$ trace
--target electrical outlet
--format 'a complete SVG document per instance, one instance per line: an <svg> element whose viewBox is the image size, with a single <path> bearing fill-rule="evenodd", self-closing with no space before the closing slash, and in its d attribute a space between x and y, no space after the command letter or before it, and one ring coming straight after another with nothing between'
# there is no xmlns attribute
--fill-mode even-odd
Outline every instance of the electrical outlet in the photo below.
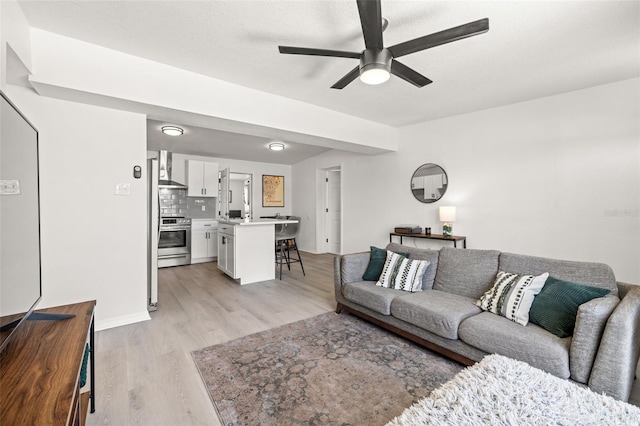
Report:
<svg viewBox="0 0 640 426"><path fill-rule="evenodd" d="M202 205L204 206L201 206L203 212L206 211L206 206Z"/></svg>

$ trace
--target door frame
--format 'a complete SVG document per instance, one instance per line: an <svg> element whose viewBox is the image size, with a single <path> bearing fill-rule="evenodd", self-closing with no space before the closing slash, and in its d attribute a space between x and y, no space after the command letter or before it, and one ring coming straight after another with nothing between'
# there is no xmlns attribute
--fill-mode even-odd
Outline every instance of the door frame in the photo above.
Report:
<svg viewBox="0 0 640 426"><path fill-rule="evenodd" d="M327 181L330 172L340 172L340 210L339 214L340 220L340 255L343 251L343 204L343 176L341 164L340 165L315 170L316 172L316 204L317 208L316 215L316 252L320 254L325 253L329 253L329 245L327 241L327 234L328 230L327 221L327 212L330 186Z"/></svg>

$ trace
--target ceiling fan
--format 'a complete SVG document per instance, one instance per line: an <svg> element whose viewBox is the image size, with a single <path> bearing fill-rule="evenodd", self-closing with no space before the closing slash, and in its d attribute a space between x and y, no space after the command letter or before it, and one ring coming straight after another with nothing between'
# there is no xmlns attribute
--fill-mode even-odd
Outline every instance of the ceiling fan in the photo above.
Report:
<svg viewBox="0 0 640 426"><path fill-rule="evenodd" d="M358 77L367 84L380 84L388 80L392 74L418 87L422 87L433 82L395 59L400 57L423 50L484 33L489 30L489 22L488 18L475 21L388 47L384 47L382 34L388 22L381 15L381 0L357 0L357 4L366 48L362 52L358 52L286 46L279 46L279 53L360 59L360 64L335 83L331 88L336 89L342 89Z"/></svg>

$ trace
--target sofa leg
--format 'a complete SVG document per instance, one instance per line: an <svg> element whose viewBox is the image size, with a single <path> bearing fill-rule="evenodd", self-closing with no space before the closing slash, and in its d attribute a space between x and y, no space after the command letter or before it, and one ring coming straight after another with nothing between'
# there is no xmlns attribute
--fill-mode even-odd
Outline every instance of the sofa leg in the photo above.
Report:
<svg viewBox="0 0 640 426"><path fill-rule="evenodd" d="M337 303L336 310L334 311L338 314L339 314L343 311L344 307L341 303Z"/></svg>

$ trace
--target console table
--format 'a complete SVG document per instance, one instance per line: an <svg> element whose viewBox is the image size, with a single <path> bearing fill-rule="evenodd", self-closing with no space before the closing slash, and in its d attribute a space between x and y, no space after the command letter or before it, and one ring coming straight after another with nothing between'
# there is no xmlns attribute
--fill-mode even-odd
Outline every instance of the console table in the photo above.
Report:
<svg viewBox="0 0 640 426"><path fill-rule="evenodd" d="M400 236L400 244L402 244L404 238L411 238L426 239L448 241L452 241L455 248L457 248L457 242L462 240L463 248L467 249L466 248L466 236L446 236L439 234L410 234L394 233L390 233L389 241L391 242L394 236Z"/></svg>
<svg viewBox="0 0 640 426"><path fill-rule="evenodd" d="M75 317L59 321L41 320L29 320L25 322L7 344L0 358L0 425L84 425L89 399L91 399L91 412L95 412L94 331L94 313L95 301L84 302L40 310L35 312L74 314ZM88 379L90 390L81 394L79 386L79 376L88 339L90 347L90 375Z"/></svg>

